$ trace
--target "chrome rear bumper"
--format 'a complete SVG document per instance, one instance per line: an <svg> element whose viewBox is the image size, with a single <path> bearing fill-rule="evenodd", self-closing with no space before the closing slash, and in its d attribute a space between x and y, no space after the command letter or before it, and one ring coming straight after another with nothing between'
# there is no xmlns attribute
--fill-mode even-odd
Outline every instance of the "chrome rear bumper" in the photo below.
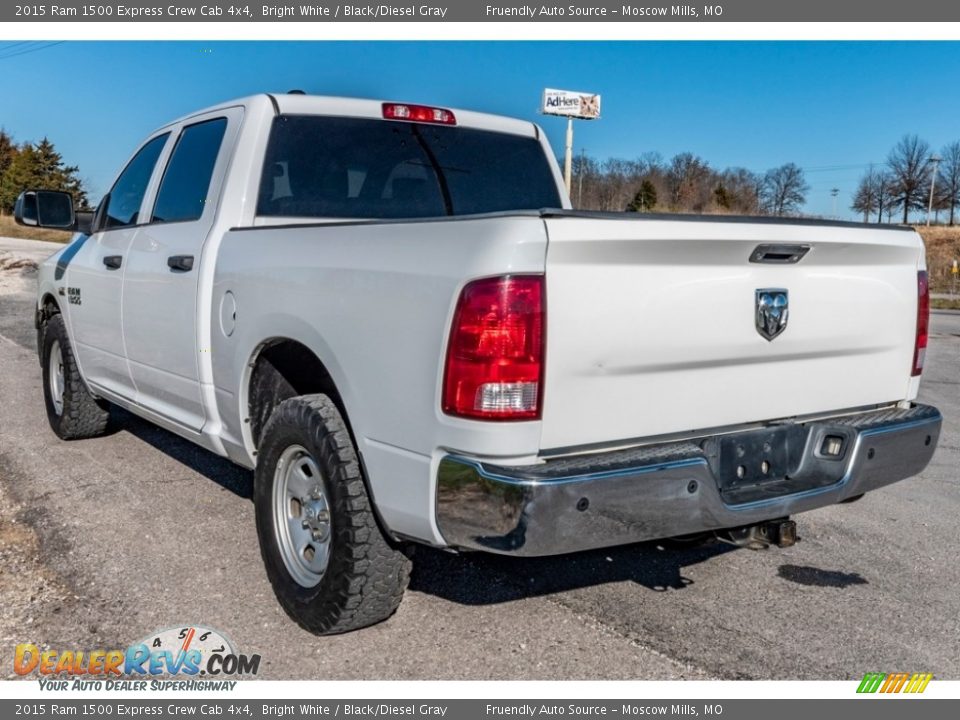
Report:
<svg viewBox="0 0 960 720"><path fill-rule="evenodd" d="M543 556L754 524L840 502L922 472L932 457L938 440L942 418L936 407L917 405L907 409L887 409L798 424L774 424L759 430L549 461L534 466L497 466L456 455L446 455L439 464L437 489L437 523L443 537L450 547L522 556ZM842 439L843 454L832 459L822 453L827 436ZM759 464L770 452L783 471L772 470L769 477L757 477ZM740 477L739 457L743 457L746 477ZM777 456L779 445L793 448Z"/></svg>

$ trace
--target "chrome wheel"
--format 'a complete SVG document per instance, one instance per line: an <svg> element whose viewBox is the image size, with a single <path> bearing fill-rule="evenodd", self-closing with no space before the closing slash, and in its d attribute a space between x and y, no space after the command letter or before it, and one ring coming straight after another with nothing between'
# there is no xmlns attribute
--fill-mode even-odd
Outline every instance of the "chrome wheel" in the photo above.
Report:
<svg viewBox="0 0 960 720"><path fill-rule="evenodd" d="M295 581L303 587L314 587L320 582L327 567L330 552L331 518L323 478L316 461L305 448L299 445L290 445L282 454L276 466L273 482L273 523L277 544L285 567Z"/></svg>
<svg viewBox="0 0 960 720"><path fill-rule="evenodd" d="M63 412L63 400L65 383L64 374L63 360L61 347L59 341L54 341L51 346L49 356L48 379L50 396L56 416L61 416Z"/></svg>

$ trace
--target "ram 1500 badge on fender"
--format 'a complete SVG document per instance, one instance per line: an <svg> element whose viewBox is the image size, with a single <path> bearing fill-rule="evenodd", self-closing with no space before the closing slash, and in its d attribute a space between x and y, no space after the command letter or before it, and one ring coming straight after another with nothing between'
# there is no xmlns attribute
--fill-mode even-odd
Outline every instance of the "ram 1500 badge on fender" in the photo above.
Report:
<svg viewBox="0 0 960 720"><path fill-rule="evenodd" d="M113 403L255 471L255 510L261 553L279 602L301 625L317 633L343 632L383 620L396 609L408 580L410 544L528 556L554 554L652 539L719 531L740 542L789 545L795 538L791 515L859 496L922 471L934 453L942 420L937 409L915 403L927 339L928 301L923 244L913 230L834 222L588 213L571 211L550 146L539 128L530 122L420 105L290 94L239 99L177 120L151 133L131 157L94 213L76 213L67 194L25 191L15 213L22 224L76 229L74 240L40 267L36 319L47 411L52 429L64 440L102 434Z"/></svg>

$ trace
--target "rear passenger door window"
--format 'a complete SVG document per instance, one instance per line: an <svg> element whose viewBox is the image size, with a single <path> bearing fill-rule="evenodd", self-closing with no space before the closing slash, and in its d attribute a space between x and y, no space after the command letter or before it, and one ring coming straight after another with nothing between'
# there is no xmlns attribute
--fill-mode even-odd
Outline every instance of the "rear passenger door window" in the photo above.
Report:
<svg viewBox="0 0 960 720"><path fill-rule="evenodd" d="M166 133L152 139L143 146L129 162L114 184L107 199L106 215L102 225L105 230L128 227L139 223L139 212L151 177L158 159L170 134Z"/></svg>
<svg viewBox="0 0 960 720"><path fill-rule="evenodd" d="M216 118L184 128L171 155L158 191L151 220L155 223L184 222L200 220L206 207L212 176L227 125L227 118Z"/></svg>

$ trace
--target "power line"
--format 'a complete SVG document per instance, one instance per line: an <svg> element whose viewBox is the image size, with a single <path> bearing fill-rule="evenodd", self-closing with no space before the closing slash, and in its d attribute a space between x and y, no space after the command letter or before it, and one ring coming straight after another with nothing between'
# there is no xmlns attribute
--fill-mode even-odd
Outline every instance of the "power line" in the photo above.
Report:
<svg viewBox="0 0 960 720"><path fill-rule="evenodd" d="M806 172L810 172L814 173L819 172L827 172L862 169L877 165L886 165L889 163L883 163L871 162L873 163L826 166L800 168Z"/></svg>
<svg viewBox="0 0 960 720"><path fill-rule="evenodd" d="M0 50L0 61L43 50L49 49L57 45L61 44L66 41L56 41L40 45L39 47L33 47L22 49L16 52L4 54Z"/></svg>
<svg viewBox="0 0 960 720"><path fill-rule="evenodd" d="M14 48L18 46L28 45L35 41L19 41L17 42L13 42L4 44L0 50L8 50Z"/></svg>
<svg viewBox="0 0 960 720"><path fill-rule="evenodd" d="M51 48L57 45L61 44L66 41L55 41L46 43L36 42L33 47L20 48L13 52L4 53L0 50L0 59L7 59Z"/></svg>

